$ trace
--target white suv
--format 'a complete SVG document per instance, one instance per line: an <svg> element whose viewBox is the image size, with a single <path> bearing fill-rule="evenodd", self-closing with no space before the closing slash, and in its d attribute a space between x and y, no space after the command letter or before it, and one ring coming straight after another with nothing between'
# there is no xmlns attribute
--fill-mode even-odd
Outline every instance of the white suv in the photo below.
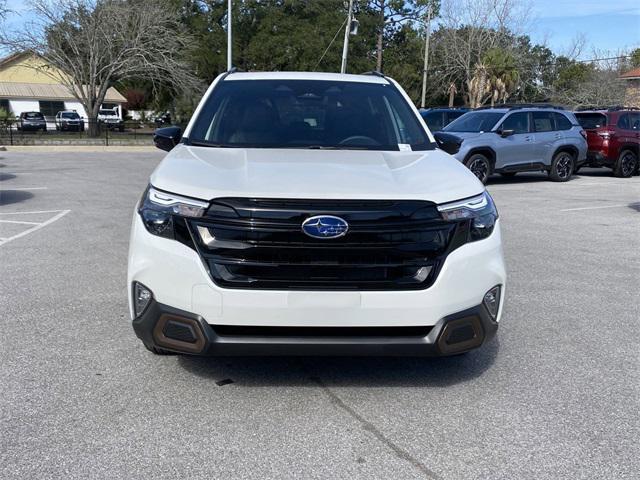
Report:
<svg viewBox="0 0 640 480"><path fill-rule="evenodd" d="M498 215L492 200L479 180L458 161L436 148L434 139L408 97L396 82L379 74L353 75L318 73L231 73L218 76L206 93L183 134L176 126L156 131L156 145L170 152L150 177L150 183L134 212L129 259L128 280L133 328L148 349L158 354L174 352L207 355L344 355L454 355L478 347L496 332L504 301L505 273Z"/></svg>

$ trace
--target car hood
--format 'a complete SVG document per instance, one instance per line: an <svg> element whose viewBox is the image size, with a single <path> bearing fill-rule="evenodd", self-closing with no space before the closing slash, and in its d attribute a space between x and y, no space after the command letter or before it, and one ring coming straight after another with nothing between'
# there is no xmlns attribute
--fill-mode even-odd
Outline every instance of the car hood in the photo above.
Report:
<svg viewBox="0 0 640 480"><path fill-rule="evenodd" d="M161 190L205 200L224 197L336 199L419 199L442 203L480 194L485 188L469 170L451 156L439 150L412 152L392 152L348 150L256 149L192 147L180 144L167 155L151 176L151 184Z"/></svg>
<svg viewBox="0 0 640 480"><path fill-rule="evenodd" d="M465 132L445 131L441 131L441 133L447 134L463 139L470 139L482 136L489 132Z"/></svg>

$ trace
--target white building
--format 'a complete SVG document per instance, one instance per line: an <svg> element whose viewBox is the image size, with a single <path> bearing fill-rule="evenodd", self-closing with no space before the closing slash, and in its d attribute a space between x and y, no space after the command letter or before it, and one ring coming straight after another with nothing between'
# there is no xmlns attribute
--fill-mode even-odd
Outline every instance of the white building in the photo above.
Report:
<svg viewBox="0 0 640 480"><path fill-rule="evenodd" d="M56 73L55 69L44 64L40 58L31 53L26 52L12 55L0 60L0 108L8 112L10 116L17 117L23 112L36 111L43 113L48 122L52 122L57 112L64 110L75 110L83 118L87 117L85 110L80 103L74 97L66 86L59 82L60 74ZM102 108L116 108L122 119L122 106L127 100L114 88L108 88Z"/></svg>

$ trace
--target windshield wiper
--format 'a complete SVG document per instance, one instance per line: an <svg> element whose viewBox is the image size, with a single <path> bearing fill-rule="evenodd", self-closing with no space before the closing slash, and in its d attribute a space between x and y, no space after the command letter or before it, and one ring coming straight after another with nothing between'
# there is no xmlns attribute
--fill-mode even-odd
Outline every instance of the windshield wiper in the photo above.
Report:
<svg viewBox="0 0 640 480"><path fill-rule="evenodd" d="M206 142L199 141L189 140L187 144L187 145L194 146L198 146L216 148L234 148L230 145L216 143Z"/></svg>

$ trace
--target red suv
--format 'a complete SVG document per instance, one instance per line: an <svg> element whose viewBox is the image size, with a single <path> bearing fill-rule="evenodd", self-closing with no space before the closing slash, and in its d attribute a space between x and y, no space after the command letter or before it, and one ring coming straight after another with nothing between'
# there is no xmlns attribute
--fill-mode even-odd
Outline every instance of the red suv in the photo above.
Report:
<svg viewBox="0 0 640 480"><path fill-rule="evenodd" d="M614 107L610 108L584 110L575 112L577 119L582 127L587 133L588 148L587 161L584 166L599 167L607 167L613 169L614 175L620 177L628 177L638 173L640 148L640 109L627 107Z"/></svg>

